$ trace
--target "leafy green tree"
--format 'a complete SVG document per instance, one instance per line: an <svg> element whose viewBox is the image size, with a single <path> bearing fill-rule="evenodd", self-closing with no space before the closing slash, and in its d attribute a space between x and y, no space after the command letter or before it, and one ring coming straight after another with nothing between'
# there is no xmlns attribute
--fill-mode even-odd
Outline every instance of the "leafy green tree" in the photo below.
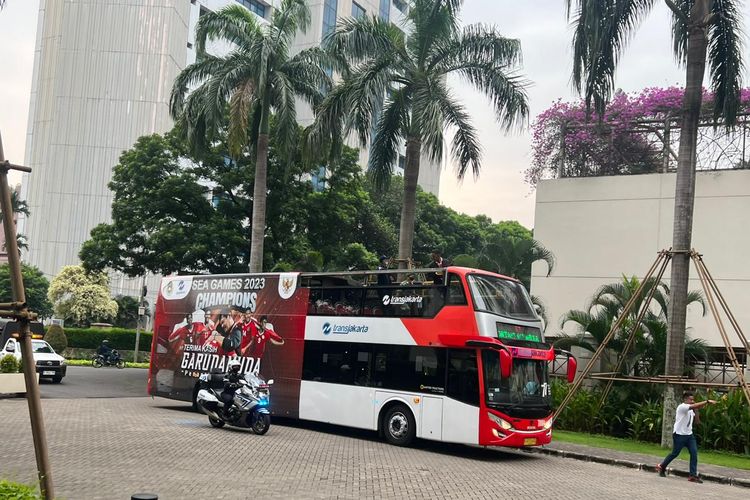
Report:
<svg viewBox="0 0 750 500"><path fill-rule="evenodd" d="M304 33L310 22L310 12L304 0L282 0L280 8L275 9L270 24L260 24L253 13L238 5L231 5L217 12L209 12L199 20L196 31L197 61L183 70L174 83L170 104L171 114L182 126L190 142L198 147L210 144L225 125L225 109L229 109L228 138L232 158L237 159L246 153L246 148L251 142L256 153L252 211L249 271L262 272L264 250L270 121L272 110L276 113L279 138L284 148L290 148L297 127L295 101L298 97L316 107L322 98L321 90L330 87L330 80L319 63L321 55L319 48L307 49L290 56L291 43L298 32ZM213 41L228 43L233 48L226 56L213 56L206 51L206 43Z"/></svg>
<svg viewBox="0 0 750 500"><path fill-rule="evenodd" d="M88 272L81 266L64 266L58 275L54 277L49 287L48 298L54 306L55 314L78 325L84 325L90 322L92 318L113 318L117 315L118 307L117 302L109 296L109 278L103 272Z"/></svg>
<svg viewBox="0 0 750 500"><path fill-rule="evenodd" d="M139 316L138 317L139 299L135 297L119 295L115 299L119 308L113 322L115 327L128 328L133 329L137 327Z"/></svg>
<svg viewBox="0 0 750 500"><path fill-rule="evenodd" d="M401 142L406 140L403 201L400 220L398 257L403 266L412 256L417 210L417 183L422 155L435 160L442 158L445 129L453 130L452 154L458 165L456 174L461 180L469 169L475 177L480 174L481 150L477 135L466 110L448 86L449 76L460 76L489 98L495 110L497 121L508 130L528 117L525 82L513 72L521 57L520 42L501 36L494 27L481 25L459 26L459 12L463 0L414 0L406 17L411 29L408 38L395 26L376 17L341 20L325 42L328 51L348 63L349 69L343 73L343 80L324 100L315 124L309 135L309 147L315 151L353 132L363 146L367 144L373 127L375 131L370 150L369 171L378 187L386 185L391 177ZM384 106L376 120L375 113L385 98Z"/></svg>
<svg viewBox="0 0 750 500"><path fill-rule="evenodd" d="M739 0L665 0L672 13L671 28L674 54L678 62L686 67L686 82L681 113L682 117L676 181L672 248L686 250L691 248L692 228L695 188L696 148L701 110L704 74L707 62L714 98L714 121L722 118L728 127L736 122L740 100L741 78L743 70L741 17ZM628 40L632 37L639 23L657 2L647 0L568 0L568 14L575 3L573 51L573 81L589 107L592 102L601 117L615 89L615 71ZM676 253L671 261L671 281L672 295L666 369L666 375L680 375L683 371L690 257L688 253ZM667 447L671 441L672 423L678 399L676 386L668 386L665 392L662 445Z"/></svg>
<svg viewBox="0 0 750 500"><path fill-rule="evenodd" d="M79 256L86 269L99 271L108 268L119 270L130 276L141 276L147 271L164 274L175 272L197 273L204 272L222 273L246 269L242 251L246 246L246 234L239 220L230 213L223 213L213 209L205 186L199 182L199 177L180 166L180 157L184 151L179 141L173 135L161 136L156 134L139 138L133 148L121 154L119 165L114 167L112 180L108 186L113 192L112 223L98 225L91 232L91 239L84 243Z"/></svg>
<svg viewBox="0 0 750 500"><path fill-rule="evenodd" d="M47 296L48 290L50 283L41 271L37 268L29 264L21 263L21 269L26 299L29 309L38 314L40 318L47 318L52 316L53 311L53 307ZM11 287L10 268L8 263L0 265L0 302L12 302Z"/></svg>
<svg viewBox="0 0 750 500"><path fill-rule="evenodd" d="M368 250L365 246L360 243L351 243L344 246L340 253L332 263L333 268L339 270L364 270L377 268L378 263L378 259L376 255Z"/></svg>

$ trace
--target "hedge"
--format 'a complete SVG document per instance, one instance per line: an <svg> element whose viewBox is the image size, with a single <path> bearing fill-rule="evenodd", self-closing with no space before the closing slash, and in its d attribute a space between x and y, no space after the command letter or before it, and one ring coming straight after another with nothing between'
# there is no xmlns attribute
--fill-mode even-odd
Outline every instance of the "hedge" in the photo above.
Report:
<svg viewBox="0 0 750 500"><path fill-rule="evenodd" d="M120 350L133 350L135 345L136 331L131 329L117 328L65 328L69 348L90 349L95 349L99 347L102 340L107 339L112 348ZM152 332L148 331L142 331L140 335L139 348L140 351L150 351L152 340Z"/></svg>
<svg viewBox="0 0 750 500"><path fill-rule="evenodd" d="M4 499L23 500L34 500L42 498L36 493L36 488L28 485L17 483L4 479L0 479L0 498Z"/></svg>

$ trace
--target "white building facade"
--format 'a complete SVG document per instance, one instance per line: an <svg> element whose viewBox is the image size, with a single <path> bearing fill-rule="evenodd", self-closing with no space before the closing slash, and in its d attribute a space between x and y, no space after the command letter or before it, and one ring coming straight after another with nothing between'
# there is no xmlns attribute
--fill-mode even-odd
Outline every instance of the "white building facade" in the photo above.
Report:
<svg viewBox="0 0 750 500"><path fill-rule="evenodd" d="M554 273L547 278L546 264L539 262L532 267L532 293L544 301L550 323L547 328L547 335L553 336L560 332L560 320L564 313L572 309L583 309L599 286L621 281L623 276L637 276L640 280L655 261L659 250L671 248L674 211L675 173L641 175L558 179L541 181L537 189L534 237L545 245L557 257ZM745 226L750 208L750 170L724 170L697 172L692 246L704 256L704 261L745 334L750 332L750 268L746 265L750 236ZM725 346L710 312L703 317L699 306L691 305L687 315L688 337L704 339L711 347ZM695 269L691 263L689 290L703 290ZM742 347L729 322L724 319L733 346ZM663 279L669 285L670 275L668 268Z"/></svg>
<svg viewBox="0 0 750 500"><path fill-rule="evenodd" d="M182 69L195 60L195 28L202 11L215 10L231 4L243 5L261 18L269 19L281 0L40 0L34 68L27 135L25 164L34 170L23 178L22 197L28 201L31 218L19 221L19 231L27 235L30 246L24 259L52 277L65 265L77 264L80 248L97 224L111 222L112 194L107 187L122 150L130 149L139 136L168 131L172 126L168 105L173 81ZM399 0L309 0L311 24L307 34L298 36L294 51L317 45L338 18L354 15L385 15L394 22L401 23L407 4ZM437 195L439 187L439 165L425 165L420 174L420 186ZM112 293L135 294L139 289L139 282L115 277ZM312 119L312 113L300 106L299 120L304 124ZM362 153L362 164L367 165L367 150Z"/></svg>

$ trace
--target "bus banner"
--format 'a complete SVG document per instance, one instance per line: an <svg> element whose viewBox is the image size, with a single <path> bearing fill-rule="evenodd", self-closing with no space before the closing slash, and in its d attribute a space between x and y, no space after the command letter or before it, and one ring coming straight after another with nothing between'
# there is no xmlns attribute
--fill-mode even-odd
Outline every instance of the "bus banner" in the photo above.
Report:
<svg viewBox="0 0 750 500"><path fill-rule="evenodd" d="M188 400L192 399L197 378L204 373L225 372L228 360L236 357L240 359L243 373L253 372L266 379L274 379L281 382L273 392L274 412L296 416L302 362L305 320L309 290L298 286L298 273L275 274L165 277L162 282L155 312L156 329L152 346L152 361L149 382L151 394Z"/></svg>

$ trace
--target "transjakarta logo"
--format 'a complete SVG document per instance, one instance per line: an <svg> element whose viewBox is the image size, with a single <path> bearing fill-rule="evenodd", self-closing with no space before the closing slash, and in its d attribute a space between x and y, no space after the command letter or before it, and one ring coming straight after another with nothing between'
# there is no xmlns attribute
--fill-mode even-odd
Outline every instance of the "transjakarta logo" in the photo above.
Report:
<svg viewBox="0 0 750 500"><path fill-rule="evenodd" d="M412 303L421 304L423 300L423 296L396 296L392 297L388 295L385 295L382 300L383 305L390 305L388 304L396 305L400 305Z"/></svg>
<svg viewBox="0 0 750 500"><path fill-rule="evenodd" d="M335 334L341 334L345 335L351 333L367 333L370 327L366 326L349 324L343 325L333 324L329 323L325 323L322 328L323 333L324 335Z"/></svg>

